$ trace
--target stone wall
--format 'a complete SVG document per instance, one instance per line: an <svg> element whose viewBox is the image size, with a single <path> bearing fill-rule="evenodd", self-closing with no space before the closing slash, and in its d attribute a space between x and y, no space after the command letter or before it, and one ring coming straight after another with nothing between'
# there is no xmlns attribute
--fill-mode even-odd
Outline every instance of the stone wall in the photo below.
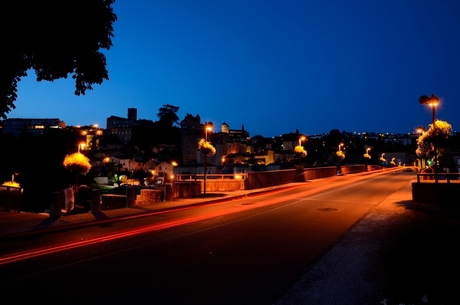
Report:
<svg viewBox="0 0 460 305"><path fill-rule="evenodd" d="M233 191L244 190L245 184L244 185L244 180L240 179L239 180L231 179L210 179L206 181L206 191L209 192L224 192ZM201 191L204 191L204 184L201 184Z"/></svg>
<svg viewBox="0 0 460 305"><path fill-rule="evenodd" d="M126 195L107 194L103 194L102 197L101 209L104 210L109 210L122 208L126 207Z"/></svg>
<svg viewBox="0 0 460 305"><path fill-rule="evenodd" d="M431 181L429 182L416 182L412 183L412 199L414 208L443 214L444 215L459 218L460 216L460 183L456 182L452 183L447 183L443 180L438 183Z"/></svg>
<svg viewBox="0 0 460 305"><path fill-rule="evenodd" d="M173 185L173 198L191 198L200 196L201 194L202 185L201 181L176 181Z"/></svg>
<svg viewBox="0 0 460 305"><path fill-rule="evenodd" d="M141 189L140 191L140 195L136 195L135 206L149 204L155 202L161 202L162 200L162 194L163 190L157 189Z"/></svg>

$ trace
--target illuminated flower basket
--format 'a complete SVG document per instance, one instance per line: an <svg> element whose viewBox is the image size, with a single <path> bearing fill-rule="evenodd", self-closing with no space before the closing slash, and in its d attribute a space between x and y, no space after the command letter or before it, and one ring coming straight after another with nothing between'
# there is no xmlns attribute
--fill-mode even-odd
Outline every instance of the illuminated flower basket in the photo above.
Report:
<svg viewBox="0 0 460 305"><path fill-rule="evenodd" d="M74 172L78 174L82 174L84 175L88 173L91 168L91 165L88 158L81 153L77 152L66 156L63 163L65 169Z"/></svg>
<svg viewBox="0 0 460 305"><path fill-rule="evenodd" d="M345 154L343 153L344 152L340 150L336 152L336 156L343 160L345 158Z"/></svg>
<svg viewBox="0 0 460 305"><path fill-rule="evenodd" d="M295 145L294 152L295 154L301 156L305 157L306 155L307 157L307 153L303 146L299 145L297 145L296 147Z"/></svg>
<svg viewBox="0 0 460 305"><path fill-rule="evenodd" d="M367 153L366 153L362 156L366 159L371 159L371 156Z"/></svg>
<svg viewBox="0 0 460 305"><path fill-rule="evenodd" d="M427 132L423 132L420 136L417 141L419 145L424 142L437 143L443 140L448 138L452 130L452 126L448 123L444 121L438 120L437 120L434 125L430 123L430 127Z"/></svg>
<svg viewBox="0 0 460 305"><path fill-rule="evenodd" d="M385 153L382 153L380 158L378 159L383 163L387 162L386 161L386 159L384 157Z"/></svg>
<svg viewBox="0 0 460 305"><path fill-rule="evenodd" d="M198 143L198 148L203 154L212 156L216 153L216 149L212 146L212 144L204 139L200 139Z"/></svg>
<svg viewBox="0 0 460 305"><path fill-rule="evenodd" d="M7 187L20 188L20 184L16 182L12 181L9 181L5 182L1 185Z"/></svg>
<svg viewBox="0 0 460 305"><path fill-rule="evenodd" d="M416 155L420 158L425 158L430 157L433 153L434 155L434 147L430 143L420 142L418 143L418 147L416 150Z"/></svg>
<svg viewBox="0 0 460 305"><path fill-rule="evenodd" d="M435 146L439 145L443 140L447 139L452 131L452 126L448 123L444 121L438 120L434 124L430 124L428 131L422 133L417 140L418 146L416 150L416 155L421 158L425 158L430 157L436 155L436 150Z"/></svg>

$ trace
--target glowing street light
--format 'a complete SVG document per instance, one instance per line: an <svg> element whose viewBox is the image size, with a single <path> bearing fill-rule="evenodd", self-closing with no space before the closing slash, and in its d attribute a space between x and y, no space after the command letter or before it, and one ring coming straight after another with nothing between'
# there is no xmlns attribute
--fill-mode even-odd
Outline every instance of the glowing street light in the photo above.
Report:
<svg viewBox="0 0 460 305"><path fill-rule="evenodd" d="M83 150L86 145L85 143L82 143L78 144L78 152L80 152L80 148Z"/></svg>
<svg viewBox="0 0 460 305"><path fill-rule="evenodd" d="M434 126L436 119L435 109L439 103L439 98L433 94L429 97L425 95L424 95L419 98L419 103L421 104L428 105L431 107L432 111L432 122Z"/></svg>
<svg viewBox="0 0 460 305"><path fill-rule="evenodd" d="M213 122L209 122L205 124L205 141L207 141L207 133L208 131L212 131L213 124L211 123Z"/></svg>
<svg viewBox="0 0 460 305"><path fill-rule="evenodd" d="M341 151L341 147L345 145L342 143L341 142L338 146L338 150Z"/></svg>
<svg viewBox="0 0 460 305"><path fill-rule="evenodd" d="M306 139L306 137L305 136L301 136L299 139L299 146L301 146L301 141L307 140Z"/></svg>
<svg viewBox="0 0 460 305"><path fill-rule="evenodd" d="M422 126L418 126L416 129L416 133L418 134L422 134L425 130L426 129Z"/></svg>

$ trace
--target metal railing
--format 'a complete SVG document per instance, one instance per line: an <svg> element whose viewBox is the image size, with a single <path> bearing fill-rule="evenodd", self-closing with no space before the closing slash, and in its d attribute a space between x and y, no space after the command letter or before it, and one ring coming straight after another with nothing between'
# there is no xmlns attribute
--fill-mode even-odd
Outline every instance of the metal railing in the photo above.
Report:
<svg viewBox="0 0 460 305"><path fill-rule="evenodd" d="M446 173L442 172L437 174L438 178L438 180L447 181L445 182L450 183L456 181L460 183L459 179L460 177L460 173ZM421 183L421 181L430 181L435 180L435 173L418 173L417 176L417 183Z"/></svg>
<svg viewBox="0 0 460 305"><path fill-rule="evenodd" d="M206 174L206 179L247 179L247 173L243 173L241 174ZM202 173L198 173L196 174L176 174L174 179L176 180L174 181L187 181L204 180L204 174Z"/></svg>

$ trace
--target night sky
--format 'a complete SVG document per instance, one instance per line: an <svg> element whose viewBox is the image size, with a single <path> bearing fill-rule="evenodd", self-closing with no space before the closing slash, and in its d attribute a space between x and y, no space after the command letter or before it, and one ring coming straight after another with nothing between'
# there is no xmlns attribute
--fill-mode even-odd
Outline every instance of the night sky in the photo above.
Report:
<svg viewBox="0 0 460 305"><path fill-rule="evenodd" d="M337 1L253 0L236 1L228 0L139 0L129 1L117 0L113 7L118 19L114 26L113 47L106 54L110 80L95 86L83 96L75 96L73 79L36 83L33 71L19 83L16 108L6 115L10 118L58 118L70 125L89 125L97 123L105 129L107 116L127 117L127 108L138 108L138 118L156 121L159 108L166 104L178 106L180 121L187 113L200 115L202 122L211 121L216 126L215 131L220 131L220 125L225 122L233 129L245 128L251 136L260 135L268 137L296 131L309 135L328 132L332 129L353 132L377 132L404 133L413 132L418 125L431 124L431 110L418 103L419 96L436 94L442 102L436 113L438 119L448 122L458 131L460 122L460 1L388 0Z"/></svg>

